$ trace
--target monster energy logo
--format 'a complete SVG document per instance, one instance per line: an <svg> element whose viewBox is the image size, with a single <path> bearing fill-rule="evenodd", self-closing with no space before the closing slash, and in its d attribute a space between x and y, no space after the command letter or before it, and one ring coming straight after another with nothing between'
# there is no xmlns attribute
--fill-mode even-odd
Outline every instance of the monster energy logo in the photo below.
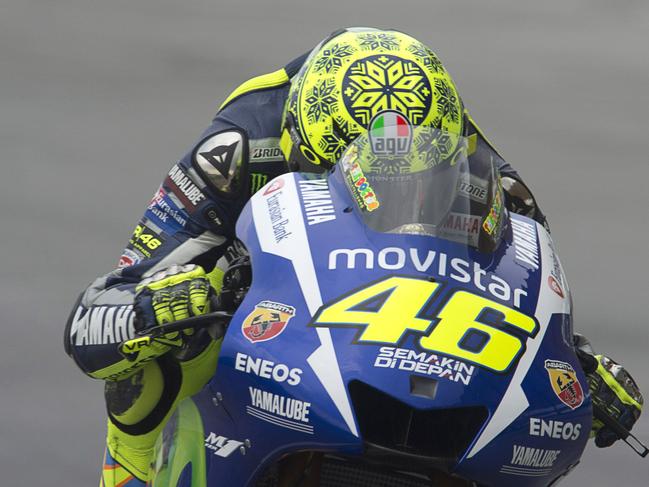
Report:
<svg viewBox="0 0 649 487"><path fill-rule="evenodd" d="M260 190L268 181L268 175L259 173L252 173L250 177L251 179L251 194L253 194Z"/></svg>

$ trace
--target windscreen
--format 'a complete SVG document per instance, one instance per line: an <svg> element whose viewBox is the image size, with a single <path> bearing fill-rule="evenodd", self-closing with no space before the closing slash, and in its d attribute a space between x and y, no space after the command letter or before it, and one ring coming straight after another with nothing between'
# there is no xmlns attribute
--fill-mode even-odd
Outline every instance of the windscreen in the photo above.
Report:
<svg viewBox="0 0 649 487"><path fill-rule="evenodd" d="M502 188L493 161L470 156L471 146L469 139L434 128L411 125L396 113L393 117L387 117L379 123L373 122L369 131L359 137L347 148L339 163L342 168L347 189L352 195L364 223L373 230L386 233L429 235L468 245L484 252L492 252L499 245L505 214Z"/></svg>

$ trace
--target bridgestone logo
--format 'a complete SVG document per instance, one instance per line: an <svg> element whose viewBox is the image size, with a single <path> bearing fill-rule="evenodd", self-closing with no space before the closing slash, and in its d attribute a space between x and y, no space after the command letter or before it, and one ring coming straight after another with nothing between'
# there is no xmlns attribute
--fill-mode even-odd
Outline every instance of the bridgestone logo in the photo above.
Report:
<svg viewBox="0 0 649 487"><path fill-rule="evenodd" d="M471 182L463 181L458 181L458 192L474 200L484 203L486 203L487 199L487 182L474 177L471 177Z"/></svg>
<svg viewBox="0 0 649 487"><path fill-rule="evenodd" d="M262 161L281 160L283 157L280 147L259 147L254 149L252 153L251 160L255 162Z"/></svg>

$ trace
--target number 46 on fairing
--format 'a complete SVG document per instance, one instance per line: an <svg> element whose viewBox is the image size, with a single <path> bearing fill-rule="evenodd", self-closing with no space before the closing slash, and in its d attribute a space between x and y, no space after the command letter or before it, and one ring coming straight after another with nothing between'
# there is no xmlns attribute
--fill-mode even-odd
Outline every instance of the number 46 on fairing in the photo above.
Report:
<svg viewBox="0 0 649 487"><path fill-rule="evenodd" d="M499 373L506 372L522 355L527 337L534 337L540 328L535 319L507 306L464 290L455 290L441 306L433 302L443 285L428 279L392 276L351 292L320 308L310 325L317 327L353 327L360 328L354 343L399 344L410 331L425 334L418 339L422 349L455 357Z"/></svg>

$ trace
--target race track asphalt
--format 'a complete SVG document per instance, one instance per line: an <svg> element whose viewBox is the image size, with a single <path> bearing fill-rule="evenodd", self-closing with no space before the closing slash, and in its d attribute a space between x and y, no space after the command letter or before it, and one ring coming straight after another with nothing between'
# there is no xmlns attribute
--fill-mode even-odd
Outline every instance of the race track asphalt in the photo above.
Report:
<svg viewBox="0 0 649 487"><path fill-rule="evenodd" d="M649 4L642 0L452 1L324 1L122 0L3 0L0 4L0 319L0 484L4 486L97 485L105 418L101 384L84 377L62 351L63 324L79 291L96 276L112 268L141 213L169 167L195 141L229 91L249 77L275 69L312 46L331 31L346 24L394 27L411 33L433 47L453 75L467 106L490 138L533 189L550 222L575 298L577 328L589 336L597 348L622 362L632 371L645 393L649 393L648 319L649 170L647 154L649 94ZM622 444L600 451L590 444L579 467L562 485L636 487L649 485L649 466ZM636 434L649 444L649 414L644 414Z"/></svg>

